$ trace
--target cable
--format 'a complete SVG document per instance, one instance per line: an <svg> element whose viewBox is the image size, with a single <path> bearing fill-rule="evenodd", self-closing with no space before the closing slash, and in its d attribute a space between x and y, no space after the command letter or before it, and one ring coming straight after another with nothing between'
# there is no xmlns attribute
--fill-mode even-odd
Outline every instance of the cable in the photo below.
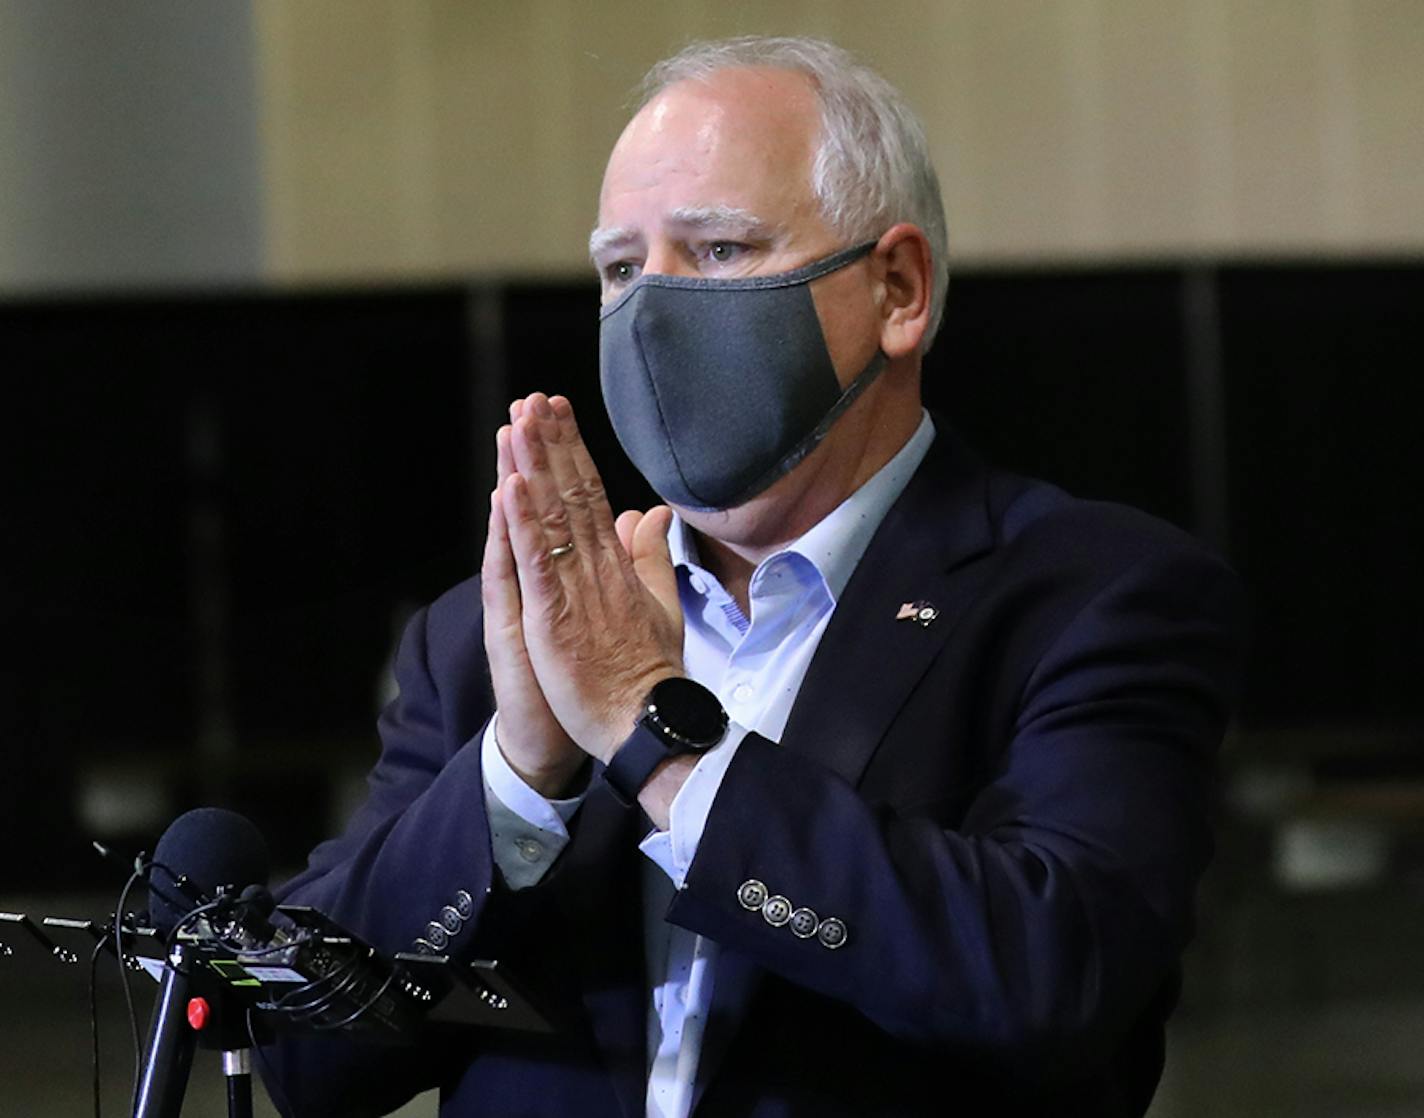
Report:
<svg viewBox="0 0 1424 1118"><path fill-rule="evenodd" d="M300 938L295 938L284 943L273 944L263 948L253 949L232 941L224 936L218 935L219 942L224 948L242 955L244 960L258 959L287 951L311 941L311 936L304 931Z"/></svg>
<svg viewBox="0 0 1424 1118"><path fill-rule="evenodd" d="M145 873L141 854L135 861L135 869L121 891L114 917L114 943L128 1015L134 1053L134 1063L130 1111L136 1110L144 1055L139 1033L135 1006L123 949L123 911L131 890Z"/></svg>
<svg viewBox="0 0 1424 1118"><path fill-rule="evenodd" d="M175 944L179 935L185 927L199 917L228 905L229 901L228 897L220 897L216 900L198 905L184 914L169 933L165 940L165 958L171 956Z"/></svg>
<svg viewBox="0 0 1424 1118"><path fill-rule="evenodd" d="M97 941L89 962L89 985L88 992L91 1023L92 1065L92 1085L94 1118L101 1118L100 1036L97 1011L97 962L111 934L107 932Z"/></svg>
<svg viewBox="0 0 1424 1118"><path fill-rule="evenodd" d="M287 1012L297 1012L308 1009L331 995L326 994L312 1002L291 1003L292 998L309 993L326 984L349 980L361 961L361 957L358 951L352 955L338 968L329 973L309 981L281 995L273 1004L274 1008Z"/></svg>
<svg viewBox="0 0 1424 1118"><path fill-rule="evenodd" d="M319 1024L313 1026L313 1031L330 1031L342 1028L354 1023L363 1016L380 1001L395 980L397 974L393 970L370 999L346 1017L334 1023Z"/></svg>
<svg viewBox="0 0 1424 1118"><path fill-rule="evenodd" d="M340 969L330 974L314 980L282 996L275 1004L275 1008L286 1014L294 1020L305 1021L311 1020L323 1012L355 982L360 981L362 957L357 953ZM336 983L331 989L314 1000L293 1005L288 1002L293 996L310 993L325 983Z"/></svg>
<svg viewBox="0 0 1424 1118"><path fill-rule="evenodd" d="M203 895L187 875L179 873L165 863L150 858L143 864L150 893L157 893L166 904L175 909L186 903L192 903L195 894L199 899ZM189 894L179 899L165 887L159 885L152 877L153 870L160 870L167 875L172 886L181 892Z"/></svg>

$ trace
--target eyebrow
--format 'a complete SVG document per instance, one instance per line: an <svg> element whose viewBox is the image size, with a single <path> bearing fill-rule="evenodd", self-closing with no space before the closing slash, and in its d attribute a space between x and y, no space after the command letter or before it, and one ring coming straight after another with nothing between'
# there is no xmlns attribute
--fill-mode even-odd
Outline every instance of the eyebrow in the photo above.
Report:
<svg viewBox="0 0 1424 1118"><path fill-rule="evenodd" d="M770 222L743 208L724 205L678 207L668 214L668 223L696 230L734 230L737 235L770 240L782 229L779 224ZM622 227L594 228L589 238L589 257L595 260L610 251L638 241L641 235L635 230Z"/></svg>
<svg viewBox="0 0 1424 1118"><path fill-rule="evenodd" d="M593 230L589 238L589 257L595 259L610 250L635 242L639 235L632 229L618 227L608 228L598 227Z"/></svg>
<svg viewBox="0 0 1424 1118"><path fill-rule="evenodd" d="M669 214L670 223L700 229L734 229L745 235L770 237L778 230L778 226L743 208L723 205L696 207L679 207Z"/></svg>

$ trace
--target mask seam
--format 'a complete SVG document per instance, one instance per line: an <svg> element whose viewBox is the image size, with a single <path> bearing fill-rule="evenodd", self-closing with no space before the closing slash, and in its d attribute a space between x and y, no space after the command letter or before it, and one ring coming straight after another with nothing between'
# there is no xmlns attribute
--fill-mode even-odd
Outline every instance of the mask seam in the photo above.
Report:
<svg viewBox="0 0 1424 1118"><path fill-rule="evenodd" d="M641 332L635 314L632 326L632 336L637 347L640 367L652 391L654 402L659 414L659 426L667 452L677 471L678 477L687 493L700 501L702 500L693 491L684 471L669 432L667 413L664 408L658 383L649 366L641 336Z"/></svg>
<svg viewBox="0 0 1424 1118"><path fill-rule="evenodd" d="M837 252L792 271L770 275L745 277L734 279L715 279L696 277L653 275L639 277L617 300L601 311L600 318L606 318L617 312L637 290L646 287L681 290L741 291L775 289L804 285L848 266L871 252L878 242L868 241Z"/></svg>

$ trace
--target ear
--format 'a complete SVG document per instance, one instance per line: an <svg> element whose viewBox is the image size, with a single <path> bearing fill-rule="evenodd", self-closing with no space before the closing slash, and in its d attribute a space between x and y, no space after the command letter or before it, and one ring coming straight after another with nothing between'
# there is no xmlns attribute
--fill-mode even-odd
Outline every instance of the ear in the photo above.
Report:
<svg viewBox="0 0 1424 1118"><path fill-rule="evenodd" d="M919 227L908 223L898 223L881 237L871 255L875 277L883 293L881 305L881 348L891 360L917 353L930 324L930 311L934 277L930 246L927 238Z"/></svg>

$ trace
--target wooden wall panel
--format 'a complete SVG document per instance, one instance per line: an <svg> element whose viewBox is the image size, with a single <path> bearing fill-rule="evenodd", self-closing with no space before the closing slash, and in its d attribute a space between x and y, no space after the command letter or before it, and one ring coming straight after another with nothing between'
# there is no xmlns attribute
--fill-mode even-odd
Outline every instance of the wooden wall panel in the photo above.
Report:
<svg viewBox="0 0 1424 1118"><path fill-rule="evenodd" d="M581 273L604 159L625 120L631 92L645 67L691 38L750 32L826 34L859 53L902 87L923 116L943 175L956 262L1424 252L1424 5L1412 0L1204 0L1182 5L1133 0L912 0L873 7L844 0L750 3L536 0L472 4L458 0L315 0L298 6L255 0L262 78L269 272L279 280L345 280L398 275Z"/></svg>

